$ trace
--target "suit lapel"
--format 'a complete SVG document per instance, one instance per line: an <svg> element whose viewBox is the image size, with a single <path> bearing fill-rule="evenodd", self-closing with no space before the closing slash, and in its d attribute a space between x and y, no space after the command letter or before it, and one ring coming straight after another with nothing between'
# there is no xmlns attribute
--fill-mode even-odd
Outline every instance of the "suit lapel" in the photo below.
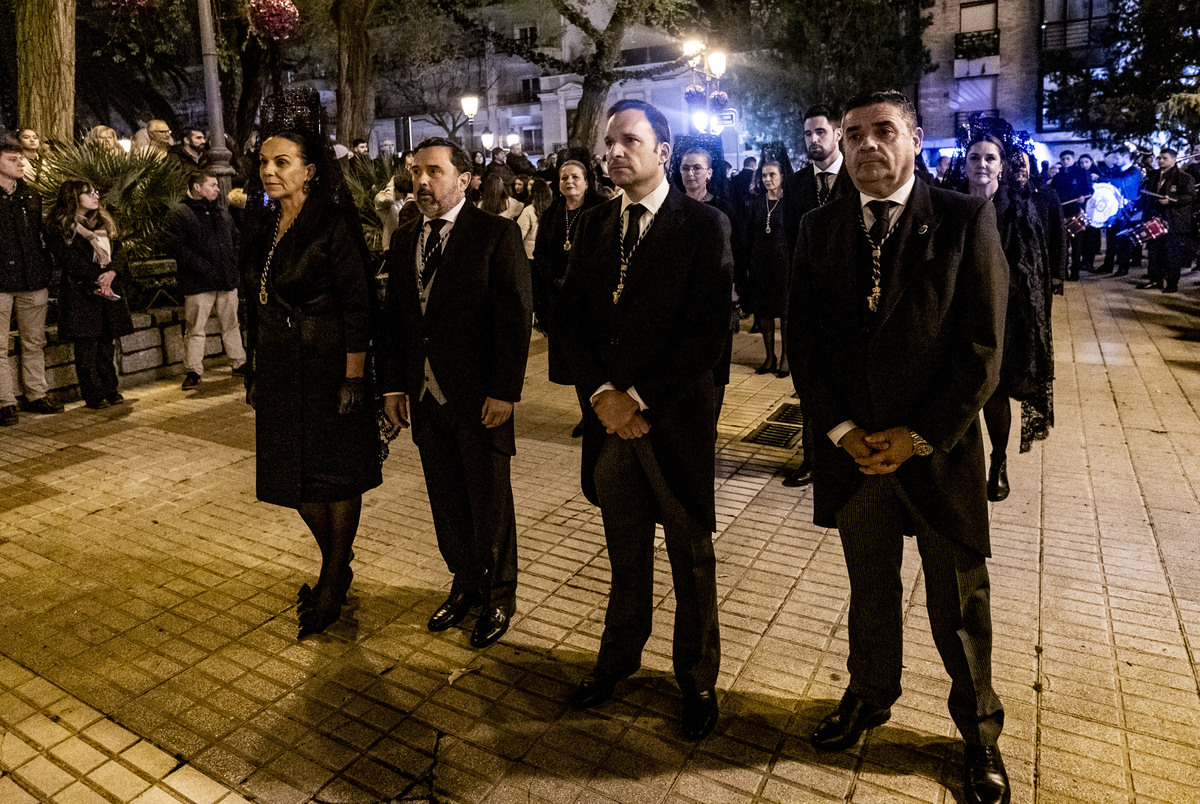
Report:
<svg viewBox="0 0 1200 804"><path fill-rule="evenodd" d="M895 308L913 274L924 261L926 248L933 230L936 226L936 221L932 213L932 205L928 188L922 181L917 180L892 237L897 238L894 262L889 271L886 267L882 301L878 313L876 333L882 328Z"/></svg>
<svg viewBox="0 0 1200 804"><path fill-rule="evenodd" d="M417 312L420 313L419 302L415 288L417 273L415 251L421 227L421 219L418 218L416 227L407 227L397 230L390 245L390 251L395 253L389 256L390 272L388 284L388 295L399 294L396 301L403 305L415 302Z"/></svg>
<svg viewBox="0 0 1200 804"><path fill-rule="evenodd" d="M611 295L619 282L620 254L619 250L621 218L621 203L619 199L614 199L596 208L597 221L595 225L595 235L594 246L588 250L586 265L590 266L590 276L586 277L587 283L594 284L596 293L605 297L611 306Z"/></svg>
<svg viewBox="0 0 1200 804"><path fill-rule="evenodd" d="M635 256L627 271L622 298L634 287L645 281L646 275L658 270L663 264L671 262L671 255L664 250L671 244L682 242L675 236L683 218L678 209L682 204L682 193L672 186L652 223L635 252ZM618 206L617 227L621 224Z"/></svg>
<svg viewBox="0 0 1200 804"><path fill-rule="evenodd" d="M462 280L463 266L470 257L468 244L474 225L473 218L479 213L471 203L467 202L460 211L450 232L442 251L441 262L436 272L430 291L425 313L426 317L435 316L453 295L454 288Z"/></svg>

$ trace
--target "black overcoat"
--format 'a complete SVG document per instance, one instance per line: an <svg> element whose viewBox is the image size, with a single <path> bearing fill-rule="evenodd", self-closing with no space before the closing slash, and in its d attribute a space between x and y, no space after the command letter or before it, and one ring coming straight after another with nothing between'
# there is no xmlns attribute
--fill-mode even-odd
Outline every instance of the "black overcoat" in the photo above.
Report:
<svg viewBox="0 0 1200 804"><path fill-rule="evenodd" d="M794 383L812 416L817 433L814 467L814 523L835 528L837 514L864 478L853 459L825 435L850 419L871 433L902 425L911 428L936 448L929 458L910 457L895 474L921 515L940 532L985 555L990 555L983 444L979 411L998 385L1009 279L992 203L917 182L884 251L883 292L878 312L870 313L866 303L870 258L857 196L844 198L808 213L802 221L794 265L789 353L795 370Z"/></svg>
<svg viewBox="0 0 1200 804"><path fill-rule="evenodd" d="M78 234L68 243L59 233L49 232L47 238L50 252L60 276L58 324L58 337L62 340L73 340L78 338L119 337L133 332L133 324L126 299L108 300L94 294L99 276L112 269L117 275L111 286L114 293L124 297L121 281L128 273L128 264L120 241L112 240L112 259L108 266L103 268L94 260L94 251L89 241Z"/></svg>
<svg viewBox="0 0 1200 804"><path fill-rule="evenodd" d="M792 209L798 220L808 212L819 207L815 176L815 165L810 164L792 174L788 192L792 197ZM851 179L844 162L831 188L826 203L848 197L857 197L858 193Z"/></svg>
<svg viewBox="0 0 1200 804"><path fill-rule="evenodd" d="M496 428L486 429L480 421L486 398L516 403L521 399L532 328L532 292L529 266L517 223L480 210L468 203L461 208L442 252L441 262L431 286L425 311L422 315L417 284L416 248L424 218L420 216L396 230L387 258L388 290L380 336L379 374L382 392L405 392L415 405L424 382L424 366L427 357L438 386L462 422L478 422L480 438L508 456L515 454L514 417Z"/></svg>
<svg viewBox="0 0 1200 804"><path fill-rule="evenodd" d="M381 484L379 436L370 386L361 411L339 415L339 389L346 377L346 354L368 351L372 301L361 231L345 212L316 194L311 196L276 248L268 275L268 303L259 303L260 280L273 231L265 224L246 245L244 286L255 369L254 385L257 449L257 497L265 502L296 508L302 502L330 502L350 499Z"/></svg>
<svg viewBox="0 0 1200 804"><path fill-rule="evenodd" d="M186 197L168 213L164 224L163 247L166 254L176 261L180 293L186 295L238 289L240 281L237 248L237 231L230 213L215 203Z"/></svg>
<svg viewBox="0 0 1200 804"><path fill-rule="evenodd" d="M585 212L580 222L579 248L573 247L564 295L564 326L561 331L578 392L585 400L607 382L623 392L633 386L648 408L649 438L657 461L672 492L691 515L715 530L714 471L714 396L713 369L722 354L729 327L733 265L728 218L714 208L691 199L673 186L633 257L619 303L612 302L620 267L621 198L617 198ZM582 488L590 501L598 505L594 479L595 464L607 433L590 406L584 409Z"/></svg>

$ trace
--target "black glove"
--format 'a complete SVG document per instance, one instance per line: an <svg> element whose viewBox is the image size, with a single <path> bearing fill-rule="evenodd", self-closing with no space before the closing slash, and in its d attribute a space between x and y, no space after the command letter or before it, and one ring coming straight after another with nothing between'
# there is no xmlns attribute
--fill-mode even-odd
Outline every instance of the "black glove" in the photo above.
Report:
<svg viewBox="0 0 1200 804"><path fill-rule="evenodd" d="M364 395L364 385L363 378L345 378L339 389L339 414L344 414L356 412L362 408Z"/></svg>

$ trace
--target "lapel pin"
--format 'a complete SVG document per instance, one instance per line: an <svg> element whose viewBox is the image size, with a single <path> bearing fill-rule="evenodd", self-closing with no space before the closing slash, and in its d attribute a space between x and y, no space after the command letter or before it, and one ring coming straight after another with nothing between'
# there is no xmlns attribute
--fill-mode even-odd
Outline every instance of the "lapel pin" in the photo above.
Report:
<svg viewBox="0 0 1200 804"><path fill-rule="evenodd" d="M928 226L923 224L919 227L918 234L922 235L926 234L928 230Z"/></svg>

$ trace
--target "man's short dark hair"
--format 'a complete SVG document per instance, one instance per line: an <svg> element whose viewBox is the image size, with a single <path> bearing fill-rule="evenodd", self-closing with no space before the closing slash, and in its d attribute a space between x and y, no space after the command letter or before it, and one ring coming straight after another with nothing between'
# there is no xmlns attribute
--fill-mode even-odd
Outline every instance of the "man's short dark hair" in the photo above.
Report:
<svg viewBox="0 0 1200 804"><path fill-rule="evenodd" d="M1131 156L1132 154L1131 150L1125 145L1121 145L1114 149L1113 153L1119 155Z"/></svg>
<svg viewBox="0 0 1200 804"><path fill-rule="evenodd" d="M193 133L203 133L200 129L190 126L185 126L179 131L181 140L185 140Z"/></svg>
<svg viewBox="0 0 1200 804"><path fill-rule="evenodd" d="M366 140L361 138L357 138L352 140L351 147L352 149L356 149L359 145L363 144L367 144Z"/></svg>
<svg viewBox="0 0 1200 804"><path fill-rule="evenodd" d="M829 106L822 104L818 104L807 109L804 114L804 121L818 117L824 117L832 124L836 127L840 125L840 120Z"/></svg>
<svg viewBox="0 0 1200 804"><path fill-rule="evenodd" d="M450 162L460 174L471 172L472 163L470 155L455 141L442 137L427 137L418 143L413 150L414 158L422 149L434 147L444 147L450 149Z"/></svg>
<svg viewBox="0 0 1200 804"><path fill-rule="evenodd" d="M1167 147L1163 147L1165 148L1160 149L1159 155L1168 155L1172 157L1177 157L1178 153L1176 149Z"/></svg>
<svg viewBox="0 0 1200 804"><path fill-rule="evenodd" d="M757 164L757 160L754 156L749 156L744 159L743 164L743 169L753 169Z"/></svg>
<svg viewBox="0 0 1200 804"><path fill-rule="evenodd" d="M630 98L618 101L608 108L607 117L611 118L617 114L626 111L640 111L645 115L659 143L672 143L670 127L666 117L661 111L651 104L643 100Z"/></svg>
<svg viewBox="0 0 1200 804"><path fill-rule="evenodd" d="M492 149L490 153L493 159L494 159L504 153L504 149L498 146Z"/></svg>
<svg viewBox="0 0 1200 804"><path fill-rule="evenodd" d="M7 138L0 139L0 153L10 153L23 154L23 151L18 141L14 139L5 137Z"/></svg>
<svg viewBox="0 0 1200 804"><path fill-rule="evenodd" d="M1068 156L1075 157L1076 155L1074 151L1069 149L1067 149L1060 152L1060 157Z"/></svg>
<svg viewBox="0 0 1200 804"><path fill-rule="evenodd" d="M208 178L217 178L217 175L206 169L192 171L189 175L188 182L188 186L189 190L197 185L204 183Z"/></svg>
<svg viewBox="0 0 1200 804"><path fill-rule="evenodd" d="M882 103L892 105L900 111L902 117L913 131L917 128L917 116L915 108L910 100L901 92L889 89L863 92L850 99L845 105L843 119L853 110Z"/></svg>

